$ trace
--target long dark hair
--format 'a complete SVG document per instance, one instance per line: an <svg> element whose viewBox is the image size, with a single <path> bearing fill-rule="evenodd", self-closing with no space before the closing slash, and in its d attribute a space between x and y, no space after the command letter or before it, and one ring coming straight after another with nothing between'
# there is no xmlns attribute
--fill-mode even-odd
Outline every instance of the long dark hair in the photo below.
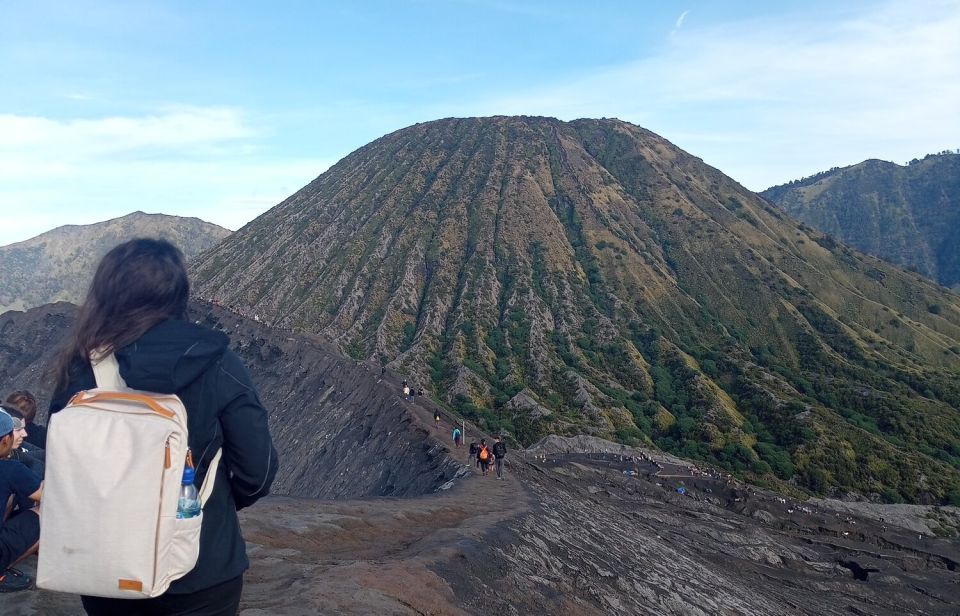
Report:
<svg viewBox="0 0 960 616"><path fill-rule="evenodd" d="M153 326L168 318L185 318L189 296L189 284L182 252L167 240L138 238L116 246L103 257L95 274L70 336L54 362L54 370L58 391L67 387L72 366L76 363L88 361L91 352L100 349L112 351L134 342Z"/></svg>
<svg viewBox="0 0 960 616"><path fill-rule="evenodd" d="M37 404L35 396L30 392L26 390L17 390L10 394L5 400L5 404L15 406L22 412L27 423L31 423L35 418L37 411Z"/></svg>

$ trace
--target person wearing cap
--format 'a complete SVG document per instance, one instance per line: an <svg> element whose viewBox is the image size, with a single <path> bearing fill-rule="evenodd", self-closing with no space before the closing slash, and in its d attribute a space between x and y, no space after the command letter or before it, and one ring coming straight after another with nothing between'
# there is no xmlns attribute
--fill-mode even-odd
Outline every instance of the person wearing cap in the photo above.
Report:
<svg viewBox="0 0 960 616"><path fill-rule="evenodd" d="M12 406L20 411L26 424L27 436L26 441L28 444L33 445L33 449L45 450L46 446L46 441L47 427L44 425L40 425L35 422L38 408L36 399L30 391L24 390L17 390L12 393L6 398L4 406L8 408Z"/></svg>
<svg viewBox="0 0 960 616"><path fill-rule="evenodd" d="M19 502L39 503L42 491L42 481L19 461L6 459L18 438L15 432L25 430L25 423L0 409L0 505L4 507L0 525L0 592L9 592L28 589L32 582L30 578L10 566L36 552L40 536L39 513L35 506L13 514L14 503Z"/></svg>
<svg viewBox="0 0 960 616"><path fill-rule="evenodd" d="M45 476L45 451L31 444L27 439L30 435L30 425L26 416L18 407L6 404L0 404L0 408L12 417L15 422L20 421L23 427L14 430L14 443L12 449L5 459L21 461L24 465L41 479Z"/></svg>

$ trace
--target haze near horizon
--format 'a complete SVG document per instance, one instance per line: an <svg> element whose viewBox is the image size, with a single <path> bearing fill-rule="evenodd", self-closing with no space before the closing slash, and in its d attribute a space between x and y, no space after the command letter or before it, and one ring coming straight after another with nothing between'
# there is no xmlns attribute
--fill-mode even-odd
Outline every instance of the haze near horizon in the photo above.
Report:
<svg viewBox="0 0 960 616"><path fill-rule="evenodd" d="M756 191L829 168L877 158L899 162L960 146L960 126L955 113L960 97L960 2L953 0L915 2L779 3L738 2L721 7L705 2L630 6L604 1L585 9L579 3L508 0L417 1L345 7L292 5L195 6L180 2L38 2L7 7L0 23L0 65L6 75L0 112L0 245L24 240L60 225L98 222L137 210L198 217L235 230L294 192L343 156L378 137L411 124L449 116L542 115L567 119L614 116L652 130Z"/></svg>

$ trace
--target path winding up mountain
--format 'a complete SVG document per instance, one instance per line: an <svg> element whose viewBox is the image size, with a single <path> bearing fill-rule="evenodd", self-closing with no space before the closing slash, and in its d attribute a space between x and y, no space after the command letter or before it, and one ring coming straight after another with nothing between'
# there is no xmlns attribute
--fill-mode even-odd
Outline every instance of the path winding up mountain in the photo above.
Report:
<svg viewBox="0 0 960 616"><path fill-rule="evenodd" d="M408 375L490 430L506 430L525 445L548 433L596 435L630 444L655 443L660 449L717 464L768 483L789 482L820 493L836 489L879 494L888 501L949 502L960 477L960 298L931 282L854 251L794 221L755 194L659 136L623 121L497 117L438 120L399 130L353 152L314 181L197 259L191 269L201 294L271 324L328 336L354 358L378 362Z"/></svg>
<svg viewBox="0 0 960 616"><path fill-rule="evenodd" d="M960 549L955 538L960 519L956 508L914 507L896 511L879 506L796 501L750 487L674 457L594 439L549 439L527 452L510 451L505 482L479 476L466 458L466 450L451 447L449 415L437 428L429 400L401 401L397 379L363 363L328 354L322 341L271 328L207 306L197 306L193 315L229 332L263 395L282 456L277 493L241 514L252 562L246 581L241 613L245 616L319 614L508 614L934 614L956 614ZM44 391L40 372L47 342L61 337L73 310L60 304L0 317L0 391L23 385ZM39 591L0 597L1 613L16 615L82 614L76 597ZM318 379L338 392L320 401ZM376 428L388 432L386 442L372 435ZM344 463L344 455L361 462Z"/></svg>

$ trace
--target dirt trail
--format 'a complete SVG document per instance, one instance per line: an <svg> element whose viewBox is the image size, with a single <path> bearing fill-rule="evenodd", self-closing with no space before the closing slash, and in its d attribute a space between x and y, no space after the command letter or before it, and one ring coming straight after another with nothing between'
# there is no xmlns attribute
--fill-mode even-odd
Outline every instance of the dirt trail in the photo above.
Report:
<svg viewBox="0 0 960 616"><path fill-rule="evenodd" d="M450 416L437 428L429 400L402 401L398 375L327 352L324 343L265 328L231 314L200 310L197 317L229 332L271 411L271 430L283 459L276 492L329 499L269 498L240 515L251 558L242 605L243 615L304 614L578 614L824 614L955 615L960 613L960 544L955 539L960 520L959 510L790 500L693 467L687 462L659 452L637 450L591 437L549 438L527 452L508 452L506 481L480 477L463 449L452 447ZM56 305L21 315L23 349L0 375L18 386L40 384L43 342L70 320ZM0 614L81 614L77 597L39 591L0 596ZM32 572L36 559L22 567Z"/></svg>
<svg viewBox="0 0 960 616"><path fill-rule="evenodd" d="M194 304L192 318L230 334L233 348L246 364L270 413L271 431L281 456L281 471L274 486L275 492L322 499L268 498L240 515L251 558L242 607L248 614L434 614L457 613L452 591L435 571L472 558L479 541L528 507L529 497L518 481L481 478L467 463L467 450L454 450L448 415L440 428L434 425L432 404L424 397L408 403L400 398L400 376L373 365L344 358L326 341L267 327L208 304ZM61 304L5 316L9 329L6 341L19 351L0 358L0 383L5 391L28 386L45 400L51 384L41 377L50 355L73 318L75 307ZM39 591L0 596L0 614L82 614L77 597ZM35 570L35 557L22 565L30 574Z"/></svg>
<svg viewBox="0 0 960 616"><path fill-rule="evenodd" d="M956 615L959 554L956 540L924 537L921 543L911 531L822 507L813 502L799 503L748 486L696 472L682 479L659 477L656 471L682 475L682 465L661 456L655 461L608 453L508 454L507 480L478 476L462 448L447 453L463 465L449 488L428 496L322 501L278 497L266 499L241 515L252 565L246 576L241 614L248 616L319 614L451 615L495 613L513 616L528 614L890 614ZM80 614L77 598L36 591L0 597L0 614ZM447 423L434 427L429 408L414 408L413 421L428 434L426 446L444 448L450 442Z"/></svg>
<svg viewBox="0 0 960 616"><path fill-rule="evenodd" d="M467 448L453 448L448 422L435 427L430 409L416 403L415 412L419 423L429 430L431 437L450 445L449 455L464 464L464 473L450 488L437 494L413 499L372 499L337 502L322 502L282 498L271 499L242 517L245 536L252 545L250 551L253 564L247 576L242 614L464 614L449 584L434 572L469 557L490 529L528 510L529 497L519 481L509 476L503 481L481 476L468 462ZM289 596L298 596L298 604L290 605Z"/></svg>
<svg viewBox="0 0 960 616"><path fill-rule="evenodd" d="M495 526L526 511L530 499L519 481L509 476L503 481L481 476L468 462L467 448L454 449L446 421L439 428L434 425L431 410L418 404L412 405L417 422L437 441L449 443L449 455L463 464L463 474L451 487L433 495L414 498L381 498L335 501L271 497L240 513L251 563L245 582L241 612L244 616L311 614L409 614L458 615L468 613L461 610L449 584L434 572L472 557L478 543ZM28 615L83 614L77 597L36 590L0 597L0 613L13 616ZM23 570L34 571L36 558L24 563Z"/></svg>

